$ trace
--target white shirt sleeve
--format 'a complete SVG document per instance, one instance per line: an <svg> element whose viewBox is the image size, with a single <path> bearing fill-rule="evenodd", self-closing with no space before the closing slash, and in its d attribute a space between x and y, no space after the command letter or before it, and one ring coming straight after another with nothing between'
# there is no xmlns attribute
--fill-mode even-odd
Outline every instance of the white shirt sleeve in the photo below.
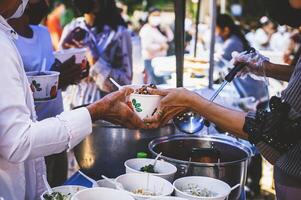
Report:
<svg viewBox="0 0 301 200"><path fill-rule="evenodd" d="M68 148L72 148L88 135L92 132L92 122L88 110L84 108L69 112L65 112L56 117L37 122L31 121L32 115L30 108L33 102L28 100L28 95L31 95L24 79L26 79L19 56L16 49L6 38L2 39L0 34L1 41L0 46L0 55L4 55L0 60L1 71L0 76L0 156L11 162L20 163L28 159L32 159L58 153Z"/></svg>

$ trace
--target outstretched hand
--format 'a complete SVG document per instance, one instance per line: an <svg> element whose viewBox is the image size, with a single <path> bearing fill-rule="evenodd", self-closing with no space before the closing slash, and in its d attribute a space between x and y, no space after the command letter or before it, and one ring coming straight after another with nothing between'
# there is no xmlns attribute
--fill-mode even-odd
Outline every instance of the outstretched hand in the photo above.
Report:
<svg viewBox="0 0 301 200"><path fill-rule="evenodd" d="M100 120L105 120L122 126L127 128L134 129L140 129L147 128L144 123L134 112L128 105L127 99L128 100L129 95L135 91L131 88L123 88L123 89L116 92L110 94L106 96L100 100L92 104L87 107L90 112L93 121Z"/></svg>
<svg viewBox="0 0 301 200"><path fill-rule="evenodd" d="M155 95L159 95L163 97L155 113L152 117L144 119L145 123L147 123L149 129L150 128L157 128L166 124L172 119L176 116L186 111L192 110L193 108L193 103L192 103L196 98L200 98L200 96L195 93L183 88L179 88L175 89L169 89L165 90L155 89L148 89L149 93Z"/></svg>

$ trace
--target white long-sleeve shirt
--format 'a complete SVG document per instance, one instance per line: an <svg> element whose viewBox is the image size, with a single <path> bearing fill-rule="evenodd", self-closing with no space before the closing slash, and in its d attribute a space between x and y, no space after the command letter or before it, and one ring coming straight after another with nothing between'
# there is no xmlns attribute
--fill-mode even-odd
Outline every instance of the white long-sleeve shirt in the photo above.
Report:
<svg viewBox="0 0 301 200"><path fill-rule="evenodd" d="M167 43L173 40L174 36L171 30L167 29L166 33L167 35L166 36L161 33L158 29L148 24L145 24L141 29L139 35L141 37L142 51L142 55L144 59L152 59L156 57L166 56L167 52L167 49L162 49L162 45Z"/></svg>
<svg viewBox="0 0 301 200"><path fill-rule="evenodd" d="M1 71L0 76L0 169L0 196L8 200L29 200L38 199L41 192L45 189L42 180L42 175L45 174L45 166L43 157L49 155L61 152L66 149L74 147L77 144L92 131L92 123L88 110L84 108L69 112L64 112L56 117L37 122L32 93L25 73L23 63L17 49L14 44L13 40L19 38L1 15L0 17L0 53L1 57L0 62Z"/></svg>

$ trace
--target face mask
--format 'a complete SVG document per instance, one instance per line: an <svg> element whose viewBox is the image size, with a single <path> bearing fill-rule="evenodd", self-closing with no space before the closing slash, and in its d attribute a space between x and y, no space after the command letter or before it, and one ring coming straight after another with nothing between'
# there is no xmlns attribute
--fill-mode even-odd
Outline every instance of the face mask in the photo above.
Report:
<svg viewBox="0 0 301 200"><path fill-rule="evenodd" d="M28 15L29 19L29 23L33 25L37 25L40 24L44 17L48 14L49 10L49 8L45 0L40 0L38 3L30 4L28 8L26 9L25 13Z"/></svg>
<svg viewBox="0 0 301 200"><path fill-rule="evenodd" d="M15 13L10 17L8 19L20 18L23 14L27 5L29 0L22 0L22 2L19 6Z"/></svg>
<svg viewBox="0 0 301 200"><path fill-rule="evenodd" d="M149 24L152 26L156 27L160 25L161 21L161 17L157 16L151 16L153 17L149 17Z"/></svg>

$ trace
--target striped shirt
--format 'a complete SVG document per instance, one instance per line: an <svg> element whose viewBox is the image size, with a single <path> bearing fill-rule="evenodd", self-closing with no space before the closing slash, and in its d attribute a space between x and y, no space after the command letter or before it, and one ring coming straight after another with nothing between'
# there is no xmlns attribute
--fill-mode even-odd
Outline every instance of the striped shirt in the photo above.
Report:
<svg viewBox="0 0 301 200"><path fill-rule="evenodd" d="M282 155L274 149L270 147L264 142L260 142L256 145L264 157L270 162L278 169L282 171L285 174L291 177L297 178L297 179L301 180L301 142L300 142L286 153ZM293 119L301 115L301 59L300 59L293 73L289 82L288 86L282 93L281 99L290 104L292 109L290 113L290 118ZM248 113L247 118L255 119L256 113Z"/></svg>

